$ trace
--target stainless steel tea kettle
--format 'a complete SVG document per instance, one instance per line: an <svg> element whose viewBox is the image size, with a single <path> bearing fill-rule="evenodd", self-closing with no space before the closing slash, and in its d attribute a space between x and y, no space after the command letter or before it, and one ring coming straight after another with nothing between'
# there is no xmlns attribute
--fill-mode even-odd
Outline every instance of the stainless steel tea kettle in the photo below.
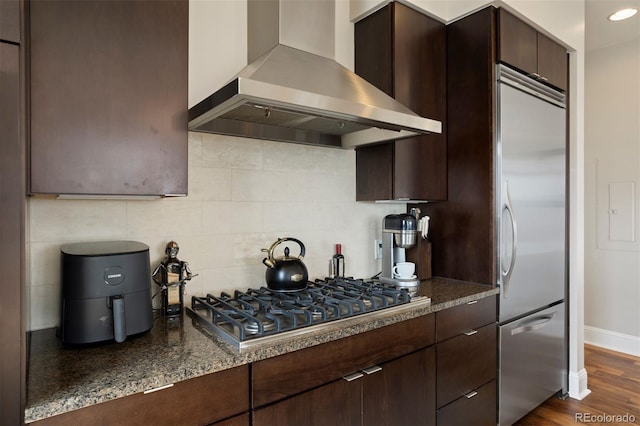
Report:
<svg viewBox="0 0 640 426"><path fill-rule="evenodd" d="M268 267L265 273L265 278L268 288L275 291L288 292L302 290L306 288L308 279L308 271L302 260L305 254L305 247L303 243L297 239L288 237L286 238L280 238L267 249L261 250L268 253L268 257L263 259L263 264ZM300 251L299 256L291 256L289 247L284 247L284 256L274 258L274 251L277 246L286 241L292 241L299 245Z"/></svg>

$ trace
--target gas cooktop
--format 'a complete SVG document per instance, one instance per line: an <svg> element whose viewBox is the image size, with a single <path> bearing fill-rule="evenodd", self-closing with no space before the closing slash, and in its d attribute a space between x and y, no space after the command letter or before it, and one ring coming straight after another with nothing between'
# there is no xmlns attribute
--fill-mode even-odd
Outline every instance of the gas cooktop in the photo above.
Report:
<svg viewBox="0 0 640 426"><path fill-rule="evenodd" d="M186 312L198 322L239 349L243 349L273 340L300 335L324 328L327 324L361 315L373 316L383 310L401 306L414 301L430 302L428 297L412 297L408 290L393 285L381 283L377 281L348 278L327 279L307 283L307 289L294 292L277 292L264 287L242 291L236 290L233 295L224 292L217 296L209 294L203 297L193 296L191 305Z"/></svg>

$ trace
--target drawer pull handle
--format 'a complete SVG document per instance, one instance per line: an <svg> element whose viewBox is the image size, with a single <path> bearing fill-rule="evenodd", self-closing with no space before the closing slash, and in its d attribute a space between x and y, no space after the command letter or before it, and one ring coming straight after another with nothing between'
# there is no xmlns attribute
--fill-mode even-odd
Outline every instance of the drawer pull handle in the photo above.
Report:
<svg viewBox="0 0 640 426"><path fill-rule="evenodd" d="M364 374L359 372L351 374L350 374L343 377L343 379L349 382L356 380L364 376Z"/></svg>
<svg viewBox="0 0 640 426"><path fill-rule="evenodd" d="M471 330L463 333L467 336L471 336L478 333L478 331L476 330Z"/></svg>
<svg viewBox="0 0 640 426"><path fill-rule="evenodd" d="M472 300L474 301L470 301L466 304L468 305L471 305L479 303L478 302L478 300Z"/></svg>
<svg viewBox="0 0 640 426"><path fill-rule="evenodd" d="M368 375L373 374L377 372L382 371L382 367L378 366L373 366L362 370L362 372Z"/></svg>
<svg viewBox="0 0 640 426"><path fill-rule="evenodd" d="M142 393L145 394L145 395L151 393L165 389L175 386L174 385L172 382L171 384L169 384L155 388L147 390L146 390Z"/></svg>
<svg viewBox="0 0 640 426"><path fill-rule="evenodd" d="M469 393L465 395L464 396L468 399L470 399L476 396L478 393L477 391L473 391Z"/></svg>
<svg viewBox="0 0 640 426"><path fill-rule="evenodd" d="M532 332L540 329L550 325L550 321L553 319L557 312L553 312L549 314L536 317L523 323L518 324L518 327L511 330L511 335L514 335L527 332Z"/></svg>

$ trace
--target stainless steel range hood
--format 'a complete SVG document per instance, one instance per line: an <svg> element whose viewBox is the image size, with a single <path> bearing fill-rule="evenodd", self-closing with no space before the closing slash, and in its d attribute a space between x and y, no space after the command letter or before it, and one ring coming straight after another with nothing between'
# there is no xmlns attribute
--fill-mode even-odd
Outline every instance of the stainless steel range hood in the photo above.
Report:
<svg viewBox="0 0 640 426"><path fill-rule="evenodd" d="M248 65L221 89L189 109L189 130L289 142L349 148L400 139L425 133L441 133L441 122L419 116L338 63L334 59L335 0L248 0Z"/></svg>

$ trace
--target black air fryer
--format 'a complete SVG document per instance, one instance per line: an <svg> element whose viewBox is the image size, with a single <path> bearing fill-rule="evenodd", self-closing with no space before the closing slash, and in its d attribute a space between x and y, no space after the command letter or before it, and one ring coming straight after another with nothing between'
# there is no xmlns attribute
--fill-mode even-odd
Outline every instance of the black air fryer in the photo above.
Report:
<svg viewBox="0 0 640 426"><path fill-rule="evenodd" d="M113 340L121 343L129 336L147 331L152 327L153 318L151 297L149 247L143 243L132 241L106 241L68 244L61 247L61 285L62 289L60 337L64 343L81 344Z"/></svg>

